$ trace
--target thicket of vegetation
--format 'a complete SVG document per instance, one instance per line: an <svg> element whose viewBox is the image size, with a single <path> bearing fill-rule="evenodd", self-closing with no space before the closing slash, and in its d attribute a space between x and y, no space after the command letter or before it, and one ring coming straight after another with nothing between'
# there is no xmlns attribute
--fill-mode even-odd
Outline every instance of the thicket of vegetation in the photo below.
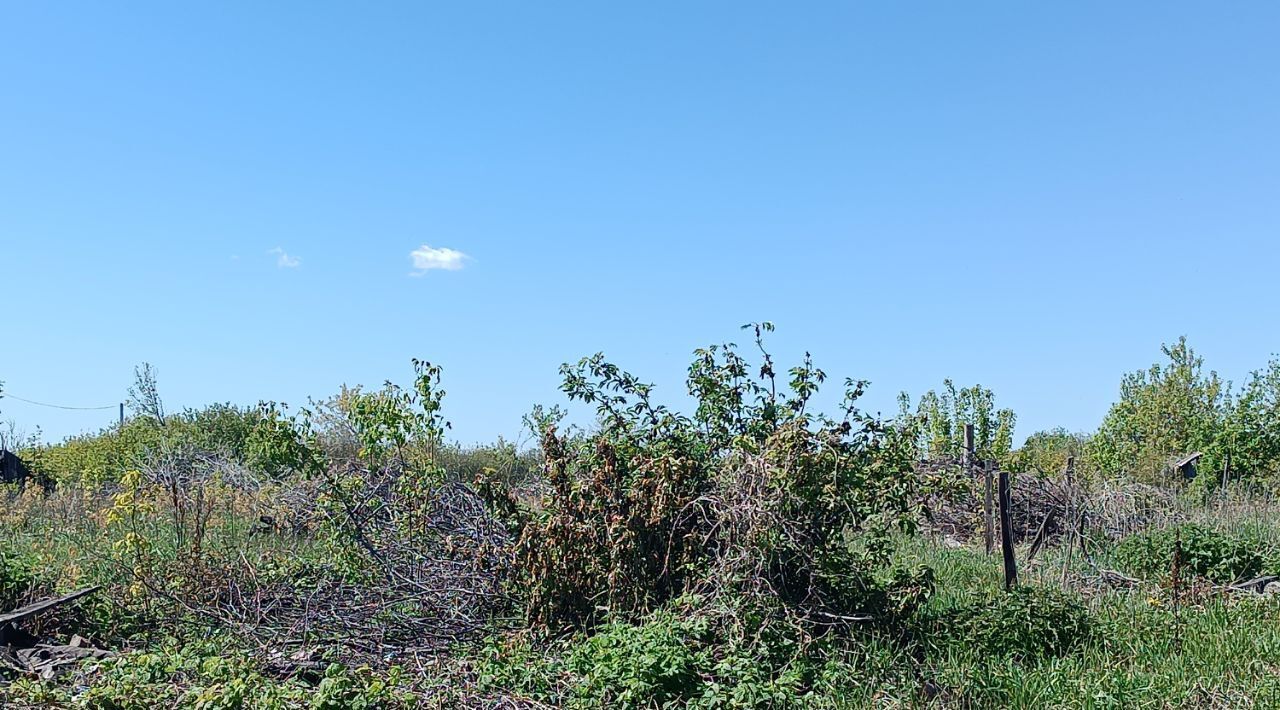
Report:
<svg viewBox="0 0 1280 710"><path fill-rule="evenodd" d="M1205 372L1203 361L1183 339L1161 349L1168 361L1128 374L1122 378L1120 396L1094 435L1074 437L1075 441L1044 440L1044 449L1063 448L1064 443L1082 453L1087 469L1103 476L1124 476L1149 482L1162 482L1172 457L1199 452L1205 454L1200 469L1211 472L1227 472L1227 478L1263 480L1274 476L1280 469L1280 360L1272 358L1263 369L1252 372L1242 387L1236 389L1213 371ZM1223 477L1210 475L1202 480L1211 485Z"/></svg>
<svg viewBox="0 0 1280 710"><path fill-rule="evenodd" d="M1167 361L1123 377L1119 399L1095 433L1038 432L1014 447L1015 416L984 387L944 386L915 400L903 394L898 417L881 421L858 408L868 383L847 378L836 412L814 411L814 396L828 378L808 357L789 369L774 363L765 343L771 324L749 325L750 356L731 343L697 350L687 373L690 413L665 408L650 385L597 354L561 368L566 404L594 409L593 427L568 427L564 408L535 408L526 420L536 444L462 447L448 441L441 368L416 360L410 387L351 388L293 411L275 403L166 412L154 370L140 367L124 424L48 446L20 436L14 443L38 480L9 489L0 523L0 603L5 609L95 583L102 592L34 619L27 631L63 643L76 634L112 656L68 665L46 679L5 655L4 704L16 707L916 707L1270 707L1280 703L1280 601L1266 592L1267 576L1280 576L1280 508L1271 501L1280 468L1280 361L1272 361L1237 390L1209 371L1183 340L1163 350ZM958 466L964 424L975 424L976 456L1015 472L1014 512L1023 583L1005 592L998 560L982 551L979 483ZM1169 468L1172 460L1203 452L1202 476L1188 484Z"/></svg>

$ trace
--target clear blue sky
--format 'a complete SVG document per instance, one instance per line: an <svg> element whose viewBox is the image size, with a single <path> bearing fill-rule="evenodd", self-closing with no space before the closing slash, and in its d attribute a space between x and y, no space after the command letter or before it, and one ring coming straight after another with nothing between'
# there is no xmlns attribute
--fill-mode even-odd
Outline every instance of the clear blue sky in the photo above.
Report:
<svg viewBox="0 0 1280 710"><path fill-rule="evenodd" d="M989 386L1020 414L1019 436L1053 425L1092 430L1117 393L1120 374L1154 362L1160 344L1185 334L1215 369L1237 381L1280 348L1280 3L954 2L862 3L74 3L6 2L0 6L0 377L12 395L74 406L122 400L136 362L153 362L171 410L215 401L299 403L347 384L406 381L414 355L445 366L448 415L463 442L515 435L530 404L559 402L557 365L600 350L679 400L691 349L742 335L736 326L755 319L777 322L776 351L787 362L809 349L830 375L872 379L867 406L889 412L900 389L918 393L947 378ZM55 438L111 422L115 412L60 412L2 399L0 417ZM419 266L458 266L414 272L412 252L430 246Z"/></svg>

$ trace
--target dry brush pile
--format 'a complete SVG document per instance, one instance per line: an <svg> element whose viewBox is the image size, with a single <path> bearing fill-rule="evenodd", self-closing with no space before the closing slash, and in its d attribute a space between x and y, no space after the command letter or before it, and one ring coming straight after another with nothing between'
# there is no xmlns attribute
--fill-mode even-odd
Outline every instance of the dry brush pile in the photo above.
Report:
<svg viewBox="0 0 1280 710"><path fill-rule="evenodd" d="M494 617L509 606L505 586L511 537L469 485L449 478L432 460L429 448L439 441L443 426L422 407L422 396L435 397L430 380L436 371L419 371L421 392L407 394L391 387L375 393L354 393L339 406L319 405L331 426L320 432L299 418L281 424L281 432L294 450L294 475L276 479L223 454L186 446L155 451L122 478L101 518L104 525L85 534L113 539L107 557L126 584L125 595L152 611L161 625L210 626L239 636L281 673L311 672L334 660L383 667L436 653L489 627Z"/></svg>
<svg viewBox="0 0 1280 710"><path fill-rule="evenodd" d="M1047 475L1036 470L1011 475L1010 496L1014 543L1045 544L1061 541L1064 537L1085 536L1116 540L1172 518L1178 506L1176 494L1171 489L1125 480L1082 481L1065 474ZM919 470L933 472L954 484L931 495L926 508L927 527L933 533L958 542L969 542L983 537L986 496L984 473L980 470L968 476L959 461L918 462ZM994 534L998 542L1000 529L996 524Z"/></svg>

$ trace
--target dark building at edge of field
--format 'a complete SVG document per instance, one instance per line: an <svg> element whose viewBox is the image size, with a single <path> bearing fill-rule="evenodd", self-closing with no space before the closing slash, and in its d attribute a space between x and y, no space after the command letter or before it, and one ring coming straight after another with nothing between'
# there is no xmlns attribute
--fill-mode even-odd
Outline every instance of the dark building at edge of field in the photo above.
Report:
<svg viewBox="0 0 1280 710"><path fill-rule="evenodd" d="M8 484L25 482L29 476L29 472L26 466L20 458L14 453L5 449L0 449L0 483Z"/></svg>

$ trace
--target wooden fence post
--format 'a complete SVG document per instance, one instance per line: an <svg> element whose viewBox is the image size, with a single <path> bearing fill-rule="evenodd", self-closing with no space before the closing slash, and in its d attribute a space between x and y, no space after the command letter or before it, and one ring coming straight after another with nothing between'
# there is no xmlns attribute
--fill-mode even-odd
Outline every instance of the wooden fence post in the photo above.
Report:
<svg viewBox="0 0 1280 710"><path fill-rule="evenodd" d="M1066 549L1066 554L1064 558L1061 579L1061 585L1066 586L1071 561L1074 548L1074 536L1077 530L1075 512L1076 506L1074 482L1074 456L1067 456L1065 468L1066 491L1067 497L1065 504L1065 531L1063 537Z"/></svg>
<svg viewBox="0 0 1280 710"><path fill-rule="evenodd" d="M994 525L995 505L993 499L993 466L984 465L983 468L985 493L984 498L984 528L985 550L989 556L993 551L994 543Z"/></svg>
<svg viewBox="0 0 1280 710"><path fill-rule="evenodd" d="M1009 475L1007 471L1000 471L998 475L999 479L999 508L1001 531L1001 542L1003 557L1006 590L1010 589L1017 584L1017 570L1014 546ZM991 462L993 468L995 462Z"/></svg>
<svg viewBox="0 0 1280 710"><path fill-rule="evenodd" d="M985 492L983 512L985 549L987 554L992 553L993 545L992 492L990 478L983 467ZM965 424L963 431L963 466L968 480L975 480L975 429L973 424Z"/></svg>
<svg viewBox="0 0 1280 710"><path fill-rule="evenodd" d="M971 477L973 473L974 435L974 427L970 424L965 424L963 432L964 439L963 443L962 462L966 475Z"/></svg>

